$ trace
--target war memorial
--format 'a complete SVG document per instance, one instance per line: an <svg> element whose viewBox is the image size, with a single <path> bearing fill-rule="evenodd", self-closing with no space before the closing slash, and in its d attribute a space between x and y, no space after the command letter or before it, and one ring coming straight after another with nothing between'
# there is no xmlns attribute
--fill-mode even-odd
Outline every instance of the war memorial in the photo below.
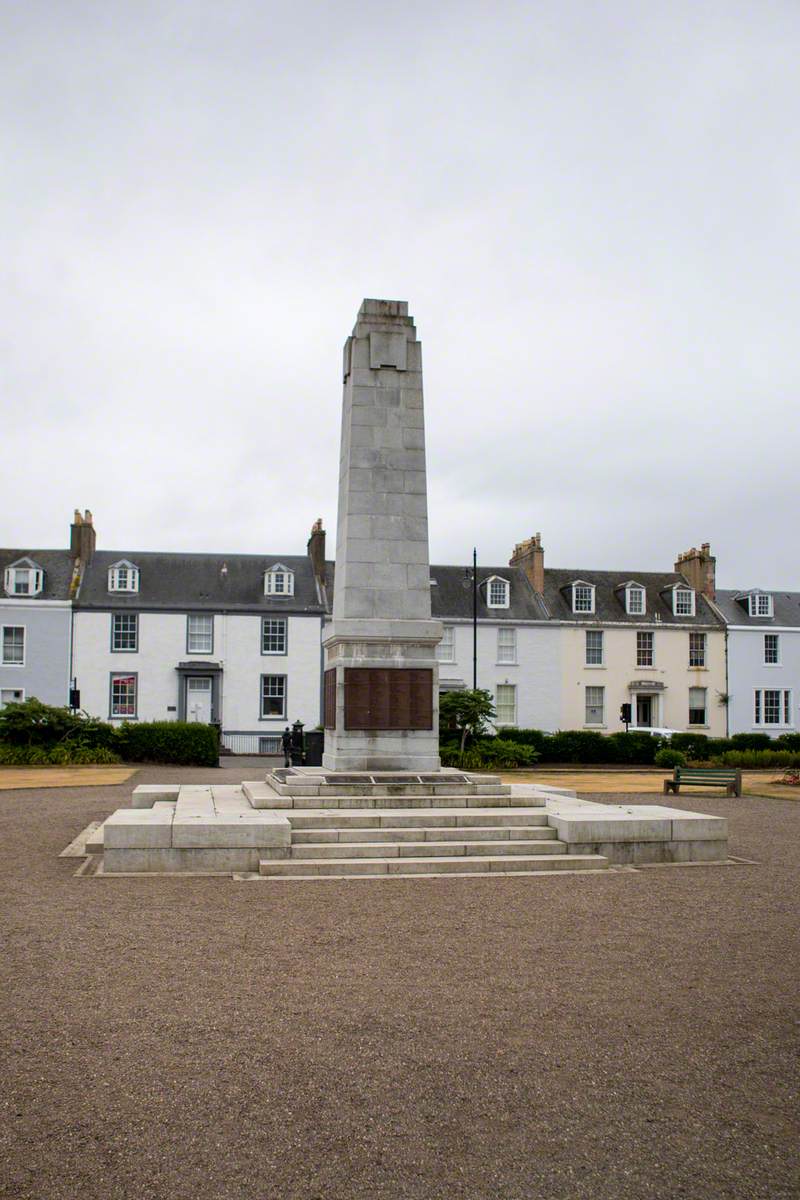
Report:
<svg viewBox="0 0 800 1200"><path fill-rule="evenodd" d="M325 747L322 766L275 768L263 779L236 785L151 785L134 788L130 806L115 811L86 841L88 871L106 876L134 873L227 874L238 880L282 881L321 878L509 874L535 875L556 870L589 871L657 863L719 862L727 859L727 820L660 806L602 804L581 800L571 791L528 784L506 784L499 777L441 768L438 749L438 665L435 652L443 630L431 617L421 345L406 302L364 299L344 348L342 425L333 614L323 639Z"/></svg>

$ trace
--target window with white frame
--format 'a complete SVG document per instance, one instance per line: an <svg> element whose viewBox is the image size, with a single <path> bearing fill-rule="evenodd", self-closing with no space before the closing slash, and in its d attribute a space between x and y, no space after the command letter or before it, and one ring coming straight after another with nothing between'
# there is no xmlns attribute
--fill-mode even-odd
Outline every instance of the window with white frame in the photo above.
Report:
<svg viewBox="0 0 800 1200"><path fill-rule="evenodd" d="M585 666L602 666L604 661L604 638L603 631L597 630L587 630L585 636Z"/></svg>
<svg viewBox="0 0 800 1200"><path fill-rule="evenodd" d="M11 666L23 666L25 661L25 637L26 631L24 626L2 626L2 665Z"/></svg>
<svg viewBox="0 0 800 1200"><path fill-rule="evenodd" d="M605 689L601 686L587 686L585 690L585 725L604 725L604 695Z"/></svg>
<svg viewBox="0 0 800 1200"><path fill-rule="evenodd" d="M702 668L706 667L707 634L699 632L691 632L689 635L689 667Z"/></svg>
<svg viewBox="0 0 800 1200"><path fill-rule="evenodd" d="M294 573L282 564L278 563L265 572L264 581L264 590L265 594L278 597L286 597L294 594Z"/></svg>
<svg viewBox="0 0 800 1200"><path fill-rule="evenodd" d="M637 667L652 667L654 664L654 634L651 632L645 632L639 631L636 636L636 663Z"/></svg>
<svg viewBox="0 0 800 1200"><path fill-rule="evenodd" d="M487 606L494 608L509 608L509 582L499 577L493 577L488 580L487 589Z"/></svg>
<svg viewBox="0 0 800 1200"><path fill-rule="evenodd" d="M707 726L707 689L703 688L693 687L689 689L689 725L696 725Z"/></svg>
<svg viewBox="0 0 800 1200"><path fill-rule="evenodd" d="M750 594L749 599L749 615L753 617L773 617L773 598L771 594L758 592Z"/></svg>
<svg viewBox="0 0 800 1200"><path fill-rule="evenodd" d="M515 664L517 661L517 632L515 628L499 628L497 632L497 662L500 664Z"/></svg>
<svg viewBox="0 0 800 1200"><path fill-rule="evenodd" d="M451 625L445 625L443 628L443 637L436 649L436 656L439 662L451 663L456 661L455 656L455 627Z"/></svg>
<svg viewBox="0 0 800 1200"><path fill-rule="evenodd" d="M43 590L44 571L30 560L26 559L6 568L4 574L4 585L6 593L10 596L29 596L38 595Z"/></svg>
<svg viewBox="0 0 800 1200"><path fill-rule="evenodd" d="M0 710L9 704L20 703L24 703L24 689L10 688L2 688L0 691Z"/></svg>
<svg viewBox="0 0 800 1200"><path fill-rule="evenodd" d="M595 608L595 589L593 585L582 582L577 582L572 585L572 608L574 613L593 613Z"/></svg>
<svg viewBox="0 0 800 1200"><path fill-rule="evenodd" d="M187 620L187 653L200 653L209 654L213 652L214 615L196 614L189 614Z"/></svg>
<svg viewBox="0 0 800 1200"><path fill-rule="evenodd" d="M262 618L262 627L261 653L265 655L272 654L284 656L287 652L287 618Z"/></svg>
<svg viewBox="0 0 800 1200"><path fill-rule="evenodd" d="M116 613L112 615L111 638L111 652L136 652L138 648L138 614Z"/></svg>
<svg viewBox="0 0 800 1200"><path fill-rule="evenodd" d="M765 726L791 726L792 720L791 689L756 689L754 695L754 724Z"/></svg>
<svg viewBox="0 0 800 1200"><path fill-rule="evenodd" d="M130 562L120 562L112 566L108 572L108 587L109 591L134 593L139 591L139 569Z"/></svg>
<svg viewBox="0 0 800 1200"><path fill-rule="evenodd" d="M764 665L780 665L780 643L778 634L764 634Z"/></svg>
<svg viewBox="0 0 800 1200"><path fill-rule="evenodd" d="M497 715L496 724L516 724L517 701L515 684L497 684L495 695L495 703Z"/></svg>
<svg viewBox="0 0 800 1200"><path fill-rule="evenodd" d="M673 589L673 615L691 616L695 616L695 594L692 589L678 586Z"/></svg>
<svg viewBox="0 0 800 1200"><path fill-rule="evenodd" d="M137 676L133 674L112 674L110 682L110 717L115 718L135 718L137 709Z"/></svg>
<svg viewBox="0 0 800 1200"><path fill-rule="evenodd" d="M643 615L646 610L645 589L637 585L628 585L626 588L626 612L631 615Z"/></svg>
<svg viewBox="0 0 800 1200"><path fill-rule="evenodd" d="M261 706L260 711L261 719L280 718L285 718L286 710L286 675L261 675Z"/></svg>

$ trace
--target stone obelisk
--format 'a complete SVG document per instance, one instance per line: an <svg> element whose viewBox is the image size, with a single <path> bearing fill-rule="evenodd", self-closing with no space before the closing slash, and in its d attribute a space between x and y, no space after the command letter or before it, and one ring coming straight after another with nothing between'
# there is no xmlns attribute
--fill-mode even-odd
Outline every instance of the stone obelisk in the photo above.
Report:
<svg viewBox="0 0 800 1200"><path fill-rule="evenodd" d="M441 623L431 619L421 348L406 302L365 299L344 349L344 384L333 619L324 638L325 666L325 769L340 771L438 771L438 666L434 650L442 635Z"/></svg>

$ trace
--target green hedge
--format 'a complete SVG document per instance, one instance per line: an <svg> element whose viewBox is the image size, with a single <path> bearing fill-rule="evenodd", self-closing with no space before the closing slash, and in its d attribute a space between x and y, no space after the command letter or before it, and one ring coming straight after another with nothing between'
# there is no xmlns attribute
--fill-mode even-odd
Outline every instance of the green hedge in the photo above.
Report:
<svg viewBox="0 0 800 1200"><path fill-rule="evenodd" d="M33 697L22 703L6 705L0 712L0 763L6 765L133 762L149 762L201 766L217 766L219 758L219 735L216 727L192 723L163 721L125 723L119 728L61 707L45 705Z"/></svg>
<svg viewBox="0 0 800 1200"><path fill-rule="evenodd" d="M117 750L125 762L146 762L215 767L219 766L219 737L217 727L198 723L164 721L149 722L125 722L117 731Z"/></svg>

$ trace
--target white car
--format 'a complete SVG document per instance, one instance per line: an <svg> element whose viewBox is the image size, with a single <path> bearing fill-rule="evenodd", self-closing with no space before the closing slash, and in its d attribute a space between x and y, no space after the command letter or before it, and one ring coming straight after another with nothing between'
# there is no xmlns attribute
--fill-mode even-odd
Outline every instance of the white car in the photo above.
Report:
<svg viewBox="0 0 800 1200"><path fill-rule="evenodd" d="M680 731L667 728L657 727L635 727L631 726L629 732L644 733L667 740L671 739L672 736Z"/></svg>

